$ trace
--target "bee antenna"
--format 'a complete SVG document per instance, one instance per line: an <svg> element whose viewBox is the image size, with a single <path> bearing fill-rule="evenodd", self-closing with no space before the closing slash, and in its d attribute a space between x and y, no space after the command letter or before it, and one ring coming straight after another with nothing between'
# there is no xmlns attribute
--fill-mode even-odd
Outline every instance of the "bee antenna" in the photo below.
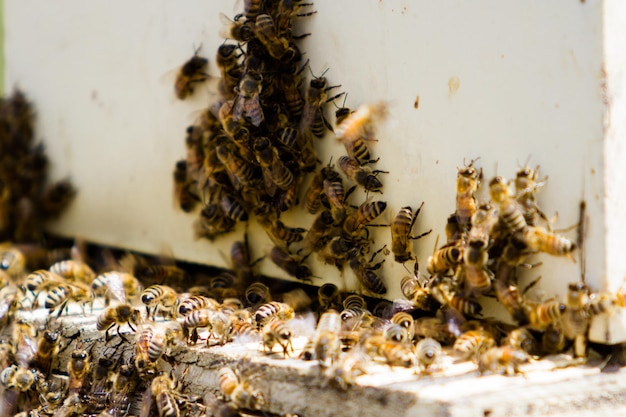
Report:
<svg viewBox="0 0 626 417"><path fill-rule="evenodd" d="M194 56L196 56L202 47L202 43L197 47L199 48L195 48L195 45L192 45L192 46L194 49Z"/></svg>

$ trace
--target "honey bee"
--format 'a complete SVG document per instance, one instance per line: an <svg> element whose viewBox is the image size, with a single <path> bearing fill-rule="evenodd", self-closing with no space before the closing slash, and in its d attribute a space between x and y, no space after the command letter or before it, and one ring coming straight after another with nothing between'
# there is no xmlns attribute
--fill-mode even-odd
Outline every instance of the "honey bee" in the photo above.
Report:
<svg viewBox="0 0 626 417"><path fill-rule="evenodd" d="M523 242L527 244L529 249L546 253L557 256L565 256L573 259L571 254L577 247L575 242L559 235L548 231L542 228L534 226L527 226L523 232L522 237Z"/></svg>
<svg viewBox="0 0 626 417"><path fill-rule="evenodd" d="M308 253L321 251L329 242L333 237L333 229L334 219L330 210L323 210L315 219L304 237L305 247Z"/></svg>
<svg viewBox="0 0 626 417"><path fill-rule="evenodd" d="M155 319L157 311L159 311L166 317L175 318L179 303L178 295L176 291L170 287L163 285L153 285L144 290L141 295L141 300L146 306L147 317L150 318Z"/></svg>
<svg viewBox="0 0 626 417"><path fill-rule="evenodd" d="M387 340L383 335L373 335L366 338L363 344L365 350L372 358L381 357L390 366L397 366L410 368L416 366L416 357L412 348L404 344Z"/></svg>
<svg viewBox="0 0 626 417"><path fill-rule="evenodd" d="M429 310L433 301L428 287L422 284L415 274L414 276L405 276L401 279L400 286L402 293L407 300L411 301L415 308L423 310Z"/></svg>
<svg viewBox="0 0 626 417"><path fill-rule="evenodd" d="M440 343L434 339L430 338L426 338L419 341L415 347L415 354L418 366L421 373L431 373L435 364L435 366L441 361L442 348Z"/></svg>
<svg viewBox="0 0 626 417"><path fill-rule="evenodd" d="M44 269L34 271L27 275L25 279L25 285L28 290L34 293L40 291L46 291L57 286L64 284L64 278L54 273Z"/></svg>
<svg viewBox="0 0 626 417"><path fill-rule="evenodd" d="M230 253L231 263L231 267L240 281L244 282L251 282L255 277L254 267L262 258L252 261L248 242L247 233L244 233L244 241L236 241L232 244Z"/></svg>
<svg viewBox="0 0 626 417"><path fill-rule="evenodd" d="M517 171L515 182L515 199L520 204L523 209L526 222L529 226L536 226L540 218L549 224L547 217L540 209L537 204L535 194L537 190L546 184L547 178L538 182L539 169L538 165L535 169L524 167Z"/></svg>
<svg viewBox="0 0 626 417"><path fill-rule="evenodd" d="M253 410L259 410L265 405L265 398L262 392L252 389L248 381L243 379L234 371L228 367L222 367L218 373L218 386L225 399L233 402L238 407Z"/></svg>
<svg viewBox="0 0 626 417"><path fill-rule="evenodd" d="M181 316L186 316L194 311L202 309L218 309L219 303L214 299L206 296L200 295L191 295L181 301L179 307L178 311Z"/></svg>
<svg viewBox="0 0 626 417"><path fill-rule="evenodd" d="M263 177L265 181L265 185L269 195L273 197L275 193L276 187L284 190L288 189L291 184L294 180L293 174L281 160L277 148L271 146L270 140L266 137L260 137L255 140L254 147L256 158L262 169Z"/></svg>
<svg viewBox="0 0 626 417"><path fill-rule="evenodd" d="M408 329L399 324L391 323L385 329L383 335L387 340L404 344L410 344L412 340L409 336Z"/></svg>
<svg viewBox="0 0 626 417"><path fill-rule="evenodd" d="M304 203L305 207L310 214L316 214L322 206L322 201L320 197L324 192L325 188L324 189L325 184L324 183L325 177L323 174L324 171L320 171L313 176L311 181L306 191L304 199Z"/></svg>
<svg viewBox="0 0 626 417"><path fill-rule="evenodd" d="M19 249L14 247L10 247L5 250L0 251L0 270L6 272L9 276L13 278L17 278L24 274L26 265L26 257L23 252Z"/></svg>
<svg viewBox="0 0 626 417"><path fill-rule="evenodd" d="M208 59L200 56L198 54L200 48L197 49L192 57L182 65L177 74L174 86L176 97L181 100L185 99L193 93L194 89L194 84L203 82L207 80L208 74L205 72L208 64Z"/></svg>
<svg viewBox="0 0 626 417"><path fill-rule="evenodd" d="M247 42L254 38L254 19L246 19L243 14L238 14L231 20L226 16L220 13L220 18L224 25L220 32L220 34L223 38L235 40L239 42ZM234 45L226 45L230 47ZM218 49L218 55L219 53L219 47Z"/></svg>
<svg viewBox="0 0 626 417"><path fill-rule="evenodd" d="M80 282L67 282L61 283L49 290L45 298L44 303L45 308L49 309L51 315L54 310L58 308L57 318L65 311L67 314L69 307L68 305L70 301L80 303L84 314L84 309L87 304L93 304L94 298L94 294L89 286Z"/></svg>
<svg viewBox="0 0 626 417"><path fill-rule="evenodd" d="M155 363L164 351L166 343L166 335L162 328L148 326L144 326L137 335L135 343L135 366L141 378L150 378L156 375L156 367Z"/></svg>
<svg viewBox="0 0 626 417"><path fill-rule="evenodd" d="M212 241L218 236L227 233L233 229L236 223L236 222L222 212L216 204L208 204L201 210L199 219L194 222L194 233L196 238L205 238Z"/></svg>
<svg viewBox="0 0 626 417"><path fill-rule="evenodd" d="M71 394L78 394L86 388L88 384L88 376L91 368L90 353L83 349L76 349L71 352L70 358L67 364L69 377L68 389Z"/></svg>
<svg viewBox="0 0 626 417"><path fill-rule="evenodd" d="M396 313L390 318L391 323L399 325L404 328L407 332L408 340L414 340L415 335L414 319L409 313L402 311Z"/></svg>
<svg viewBox="0 0 626 417"><path fill-rule="evenodd" d="M447 279L437 276L431 284L431 293L435 299L444 305L447 305L466 316L478 316L482 310L482 306L474 299L457 293L453 287L452 283Z"/></svg>
<svg viewBox="0 0 626 417"><path fill-rule="evenodd" d="M274 319L278 319L286 321L291 320L294 316L294 311L292 307L285 303L274 301L262 305L257 309L254 315L254 321L259 329L261 328Z"/></svg>
<svg viewBox="0 0 626 417"><path fill-rule="evenodd" d="M461 334L455 341L453 347L454 351L461 355L465 359L478 359L481 354L495 346L496 342L493 334L485 329L477 329L473 330L469 330Z"/></svg>
<svg viewBox="0 0 626 417"><path fill-rule="evenodd" d="M233 195L226 192L222 192L219 202L220 207L226 216L235 221L240 221L245 222L249 219L248 213L243 204L238 198Z"/></svg>
<svg viewBox="0 0 626 417"><path fill-rule="evenodd" d="M96 325L98 331L105 331L105 340L110 341L109 330L115 326L117 326L118 335L124 340L126 340L119 330L122 325L127 324L134 333L136 330L133 326L133 324L138 325L141 323L141 314L139 310L134 308L129 304L120 304L113 307L107 307L99 316L97 320Z"/></svg>
<svg viewBox="0 0 626 417"><path fill-rule="evenodd" d="M409 247L409 240L416 240L431 233L432 229L426 232L416 236L411 236L410 233L424 203L423 202L413 215L412 207L408 206L401 208L391 224L391 248L395 261L402 264L414 258Z"/></svg>
<svg viewBox="0 0 626 417"><path fill-rule="evenodd" d="M477 208L477 202L474 196L479 187L482 176L482 169L478 170L472 166L476 160L472 160L467 166L458 169L456 188L456 209L455 214L458 224L462 231L467 232L470 227L470 221Z"/></svg>
<svg viewBox="0 0 626 417"><path fill-rule="evenodd" d="M217 156L224 166L234 188L238 191L245 187L253 186L256 181L256 171L253 165L252 165L239 156L232 147L225 145L218 145L216 149Z"/></svg>
<svg viewBox="0 0 626 417"><path fill-rule="evenodd" d="M478 294L484 293L491 288L491 283L493 278L493 274L487 267L489 256L486 248L481 241L478 242L474 241L468 244L464 249L463 254L463 266L461 270L469 291Z"/></svg>
<svg viewBox="0 0 626 417"><path fill-rule="evenodd" d="M269 288L264 284L260 282L255 282L248 287L245 292L245 298L249 305L254 306L259 306L257 305L268 303L272 301L272 299Z"/></svg>
<svg viewBox="0 0 626 417"><path fill-rule="evenodd" d="M142 290L142 286L138 279L130 273L118 271L109 271L95 277L91 284L91 288L95 295L105 296L105 305L108 306L111 298L115 299L121 303L125 303L128 298L133 298L140 294Z"/></svg>
<svg viewBox="0 0 626 417"><path fill-rule="evenodd" d="M274 347L277 343L283 350L283 356L287 357L290 352L294 352L291 339L293 335L289 325L286 321L278 319L274 319L267 323L263 326L262 335L263 353L272 353Z"/></svg>
<svg viewBox="0 0 626 417"><path fill-rule="evenodd" d="M257 127L263 122L264 118L263 110L259 99L262 88L263 77L259 72L249 71L244 74L235 90L237 95L233 104L232 111L233 120L238 121L244 116L248 118L251 124Z"/></svg>
<svg viewBox="0 0 626 417"><path fill-rule="evenodd" d="M368 226L373 226L370 223L381 215L386 210L387 203L383 201L367 201L362 204L359 207L354 213L346 217L343 227L344 231L349 235L352 236L357 234Z"/></svg>
<svg viewBox="0 0 626 417"><path fill-rule="evenodd" d="M526 352L531 355L536 355L539 351L539 347L537 341L530 331L524 327L520 327L509 332L506 338L505 344L515 349L520 349Z"/></svg>
<svg viewBox="0 0 626 417"><path fill-rule="evenodd" d="M511 315L516 322L520 325L528 324L528 319L524 305L524 300L517 286L511 284L507 285L503 280L497 279L494 282L494 288L496 297L498 300L506 309Z"/></svg>
<svg viewBox="0 0 626 417"><path fill-rule="evenodd" d="M348 389L356 384L355 378L366 373L366 366L369 362L369 356L360 350L355 349L344 355L342 355L337 363L327 369L325 375L329 383L343 391L347 391Z"/></svg>
<svg viewBox="0 0 626 417"><path fill-rule="evenodd" d="M178 386L177 381L166 374L156 375L150 386L151 392L157 407L159 417L178 417L182 415L177 399L178 399L177 390Z"/></svg>
<svg viewBox="0 0 626 417"><path fill-rule="evenodd" d="M334 310L328 310L320 316L312 341L311 349L315 358L318 360L321 367L328 368L338 360L341 350L341 343L339 335L341 330L341 316Z"/></svg>
<svg viewBox="0 0 626 417"><path fill-rule="evenodd" d="M506 375L515 375L523 372L518 368L522 364L526 363L531 359L525 351L507 346L503 346L501 347L493 347L480 355L478 362L478 369L481 375L487 372L498 373L502 373Z"/></svg>
<svg viewBox="0 0 626 417"><path fill-rule="evenodd" d="M43 379L44 377L38 370L16 365L12 365L9 367L4 369L0 375L0 381L5 388L10 389L14 389L20 392L26 392L34 388L37 382L40 378Z"/></svg>
<svg viewBox="0 0 626 417"><path fill-rule="evenodd" d="M348 114L337 126L335 130L335 135L344 145L349 156L354 158L362 165L372 162L369 150L367 143L372 141L376 141L375 134L375 123L384 120L388 115L387 103L383 102L361 105L356 111Z"/></svg>
<svg viewBox="0 0 626 417"><path fill-rule="evenodd" d="M524 232L527 227L527 223L519 206L515 200L511 196L509 186L505 178L498 176L491 180L489 187L490 195L493 202L498 206L500 214L499 215L502 222L506 228L513 236Z"/></svg>
<svg viewBox="0 0 626 417"><path fill-rule="evenodd" d="M334 284L330 283L326 283L318 288L318 300L320 313L330 309L339 310L338 306L340 305L341 295L338 287Z"/></svg>
<svg viewBox="0 0 626 417"><path fill-rule="evenodd" d="M574 341L574 357L586 357L586 337L589 325L589 316L585 308L589 302L589 288L583 283L571 283L568 287L567 300L566 304L567 308L562 318L561 323L564 335L568 339Z"/></svg>
<svg viewBox="0 0 626 417"><path fill-rule="evenodd" d="M561 303L557 300L552 300L541 303L532 303L527 301L525 306L529 320L529 328L537 330L545 330L550 325L560 320L563 315L567 310L566 305Z"/></svg>
<svg viewBox="0 0 626 417"><path fill-rule="evenodd" d="M289 275L303 281L311 281L313 274L309 267L303 263L305 258L296 254L292 254L278 246L274 246L271 250L270 254L270 258L273 263Z"/></svg>
<svg viewBox="0 0 626 417"><path fill-rule="evenodd" d="M455 268L463 261L463 248L461 240L444 245L433 253L433 255L428 258L427 267L428 272L433 275L445 273L451 269Z"/></svg>
<svg viewBox="0 0 626 417"><path fill-rule="evenodd" d="M257 16L254 31L257 38L264 46L271 57L279 60L284 57L285 61L289 61L295 57L296 52L291 48L287 39L278 36L275 30L274 22L271 16L266 14L261 14Z"/></svg>
<svg viewBox="0 0 626 417"><path fill-rule="evenodd" d="M374 253L369 262L366 262L356 249L352 249L348 255L349 264L356 277L363 286L369 291L375 294L383 294L387 292L387 288L382 280L376 272L382 265L384 263L385 259L376 264L372 264L373 259L380 250Z"/></svg>
<svg viewBox="0 0 626 417"><path fill-rule="evenodd" d="M183 159L178 161L175 166L175 169L173 174L174 186L174 200L183 212L191 212L195 207L199 199L192 191L192 182L188 174L187 161Z"/></svg>
<svg viewBox="0 0 626 417"><path fill-rule="evenodd" d="M324 136L326 129L333 130L327 121L324 115L324 105L344 95L343 92L329 98L326 96L331 89L342 87L339 85L329 87L327 81L324 77L325 72L322 76L312 78L305 94L305 101L303 111L300 120L300 131L306 136L312 134L316 137L320 138Z"/></svg>
<svg viewBox="0 0 626 417"><path fill-rule="evenodd" d="M362 166L356 159L348 156L341 156L338 161L339 166L346 175L350 179L360 186L367 192L378 192L382 193L381 189L383 185L377 177L378 174L383 173L388 173L388 171L378 170L372 170L367 167Z"/></svg>
<svg viewBox="0 0 626 417"><path fill-rule="evenodd" d="M56 263L50 266L49 271L69 280L84 282L82 283L90 284L95 276L94 272L89 265L84 262L76 260L65 260Z"/></svg>
<svg viewBox="0 0 626 417"><path fill-rule="evenodd" d="M542 353L547 354L557 354L562 352L565 348L567 342L564 334L562 326L557 321L548 325L543 332L541 340L541 349Z"/></svg>
<svg viewBox="0 0 626 417"><path fill-rule="evenodd" d="M43 374L48 376L52 362L56 357L59 348L60 336L58 331L50 330L45 330L42 335L38 340L36 353L33 360L33 365Z"/></svg>
<svg viewBox="0 0 626 417"><path fill-rule="evenodd" d="M220 94L230 101L236 97L235 89L238 84L242 74L242 71L238 61L237 51L238 46L230 44L223 44L218 47L216 59L216 63L221 73L221 78L219 86ZM246 21L242 23L234 22L232 27L239 27L239 34L243 37L253 36L251 22Z"/></svg>

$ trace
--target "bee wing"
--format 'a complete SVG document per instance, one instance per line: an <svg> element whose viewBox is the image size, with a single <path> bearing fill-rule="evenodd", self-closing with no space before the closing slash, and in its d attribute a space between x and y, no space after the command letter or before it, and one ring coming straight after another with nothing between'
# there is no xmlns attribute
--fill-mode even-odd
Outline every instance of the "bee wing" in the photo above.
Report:
<svg viewBox="0 0 626 417"><path fill-rule="evenodd" d="M270 197L274 197L275 193L276 193L277 187L272 178L272 174L270 168L265 167L264 166L262 170L265 187L267 193Z"/></svg>
<svg viewBox="0 0 626 417"><path fill-rule="evenodd" d="M221 38L228 39L233 39L231 35L231 26L233 25L234 21L223 13L220 13L219 16L221 27L219 31L219 34Z"/></svg>
<svg viewBox="0 0 626 417"><path fill-rule="evenodd" d="M257 127L262 123L264 119L264 115L261 106L259 96L260 95L256 94L252 98L245 100L244 106L244 111L246 115L250 120L253 125Z"/></svg>
<svg viewBox="0 0 626 417"><path fill-rule="evenodd" d="M116 300L123 304L126 303L126 294L123 281L120 273L114 273L109 276L107 290L107 294Z"/></svg>
<svg viewBox="0 0 626 417"><path fill-rule="evenodd" d="M141 405L141 410L140 417L148 417L151 415L151 411L153 404L153 395L150 384L142 396Z"/></svg>

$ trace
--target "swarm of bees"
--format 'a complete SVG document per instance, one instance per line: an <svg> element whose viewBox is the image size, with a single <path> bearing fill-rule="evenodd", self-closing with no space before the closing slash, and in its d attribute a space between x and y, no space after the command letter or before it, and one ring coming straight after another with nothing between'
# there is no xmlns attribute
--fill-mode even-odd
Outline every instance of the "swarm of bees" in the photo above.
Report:
<svg viewBox="0 0 626 417"><path fill-rule="evenodd" d="M43 222L59 216L72 200L76 191L68 179L51 184L46 184L48 161L43 144L36 142L34 127L35 113L27 97L17 88L11 96L0 101L0 152L2 156L0 160L0 183L2 187L0 195L0 241L8 241L27 244L41 244L43 240Z"/></svg>
<svg viewBox="0 0 626 417"><path fill-rule="evenodd" d="M379 170L370 145L376 141L376 127L388 116L387 102L336 108L334 126L325 118L328 105L345 94L325 78L326 71L315 77L297 45L299 19L313 15L312 4L289 0L266 1L246 0L243 13L231 20L224 34L228 40L217 49L220 96L186 132L187 157L175 163L174 184L177 205L185 212L199 211L194 228L197 237L214 240L255 218L274 244L264 257L253 259L246 234L230 248L230 270L198 276L182 268L134 255L89 257L80 251L38 252L17 244L40 239L39 222L61 212L75 192L68 182L43 189L46 160L41 146L32 147L32 111L21 92L0 106L3 126L0 143L13 153L10 161L0 162L4 193L0 236L11 243L0 245L0 415L65 416L75 415L165 417L267 413L270 397L263 391L262 374L251 373L244 363L220 366L215 372L215 385L196 397L172 370L181 352L252 343L258 354L277 360L308 360L328 390L350 391L376 365L410 369L416 378L437 377L453 362L472 362L474 373L522 374L525 364L547 355L571 351L575 357L587 357L587 332L591 318L626 306L626 290L596 293L582 282L570 283L566 300L535 298L518 280L519 268L537 268L528 261L538 253L571 258L580 244L553 230L535 195L545 183L536 168L522 167L512 183L499 175L488 182L490 201L479 201L476 195L484 180L475 159L457 170L455 211L446 220L446 242L427 259L425 277L413 249L413 242L430 233L412 231L422 207L403 206L387 225L375 223L387 209L387 202L369 197L382 191L385 171ZM320 261L355 275L360 285L359 293L343 292L334 284L279 291L255 271L259 262L267 258L285 273L303 283L313 283L316 276L307 261L312 254ZM196 52L181 68L174 87L178 99L186 99L207 78L208 59ZM69 335L63 321L67 315L84 315L98 312L92 326L102 336L94 342L79 331ZM327 162L318 160L317 142L331 131L347 153ZM511 314L507 323L483 317L481 298L493 297ZM285 224L281 215L301 204L315 218L308 228ZM408 271L405 277L382 277L379 270L389 254ZM390 227L391 244L375 245L370 227ZM385 295L391 282L399 283L403 297L392 302L367 298ZM35 309L47 309L46 322L36 323L22 319ZM308 68L313 77L306 84L304 74ZM355 195L365 195L365 200L355 204Z"/></svg>

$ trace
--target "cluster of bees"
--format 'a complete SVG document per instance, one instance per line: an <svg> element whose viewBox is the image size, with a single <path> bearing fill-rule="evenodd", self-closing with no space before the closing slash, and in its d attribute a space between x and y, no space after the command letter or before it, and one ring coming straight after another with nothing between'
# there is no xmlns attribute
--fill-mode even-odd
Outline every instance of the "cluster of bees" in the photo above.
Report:
<svg viewBox="0 0 626 417"><path fill-rule="evenodd" d="M367 299L357 293L344 293L330 282L313 291L299 288L277 294L258 275L248 247L247 233L231 247L231 269L212 276L197 286L187 270L128 254L118 258L105 251L100 262L88 262L84 251L46 251L11 243L0 245L0 382L2 415L69 417L73 415L127 416L137 403L142 417L221 416L266 412L268 401L258 379L246 374L245 366L225 366L217 371L217 385L196 396L170 370L178 352L244 342L257 343L259 353L278 359L312 361L328 389L349 390L374 363L413 369L418 376L444 373L446 356L473 362L480 373L520 374L520 366L541 356L573 349L574 356L586 357L588 324L593 317L626 306L626 291L594 293L583 283L570 283L566 300L534 299L518 279L519 269L539 267L528 260L539 253L572 258L579 244L552 230L551 223L538 205L536 194L543 184L537 169L522 167L512 183L499 176L488 182L490 201L480 202L476 196L484 177L473 161L457 170L456 206L446 223L446 240L427 260L425 277L412 250L413 241L431 232L413 235L413 227L421 208L402 207L388 225L373 224L387 208L386 201L369 199L370 193L381 193L383 185L369 146L376 141L376 126L388 115L386 102L336 109L334 128L325 117L325 108L345 93L336 93L323 74L311 78L305 89L304 74L309 65L296 45L298 20L314 14L309 4L294 0L245 0L243 13L231 20L225 34L228 39L217 51L220 99L203 112L197 123L186 129L187 158L177 162L174 173L176 202L186 213L201 207L194 228L197 237L213 240L255 217L274 244L265 256L289 275L306 283L316 278L306 262L312 253L323 262L354 273L364 295L383 296L392 277L379 276L381 254L406 267L407 275L398 279L404 298L392 301ZM0 104L0 145L10 157L0 160L0 178L3 185L0 236L14 243L38 241L30 219L46 219L61 212L75 192L67 181L43 189L46 161L41 145L33 146L32 112L21 92ZM195 53L180 69L174 88L178 99L185 99L207 78L208 60ZM94 304L100 308L94 326L103 336L97 341L86 340L81 331L68 335L63 315L92 313ZM344 146L347 154L325 164L318 160L316 142L331 131ZM494 297L511 315L507 323L481 317L480 297ZM284 225L280 215L301 204L315 218L308 228ZM391 246L375 247L369 228L376 226L390 227ZM48 318L39 325L22 318L34 309L46 309ZM353 206L354 190L366 200ZM304 338L303 348L294 349L294 340Z"/></svg>
<svg viewBox="0 0 626 417"><path fill-rule="evenodd" d="M48 160L42 143L36 143L34 128L34 112L31 104L23 93L16 89L11 97L0 99L0 163L0 241L8 240L20 243L40 242L43 238L42 233L43 222L58 216L72 200L75 194L75 189L67 179L50 185L46 183L48 164Z"/></svg>

